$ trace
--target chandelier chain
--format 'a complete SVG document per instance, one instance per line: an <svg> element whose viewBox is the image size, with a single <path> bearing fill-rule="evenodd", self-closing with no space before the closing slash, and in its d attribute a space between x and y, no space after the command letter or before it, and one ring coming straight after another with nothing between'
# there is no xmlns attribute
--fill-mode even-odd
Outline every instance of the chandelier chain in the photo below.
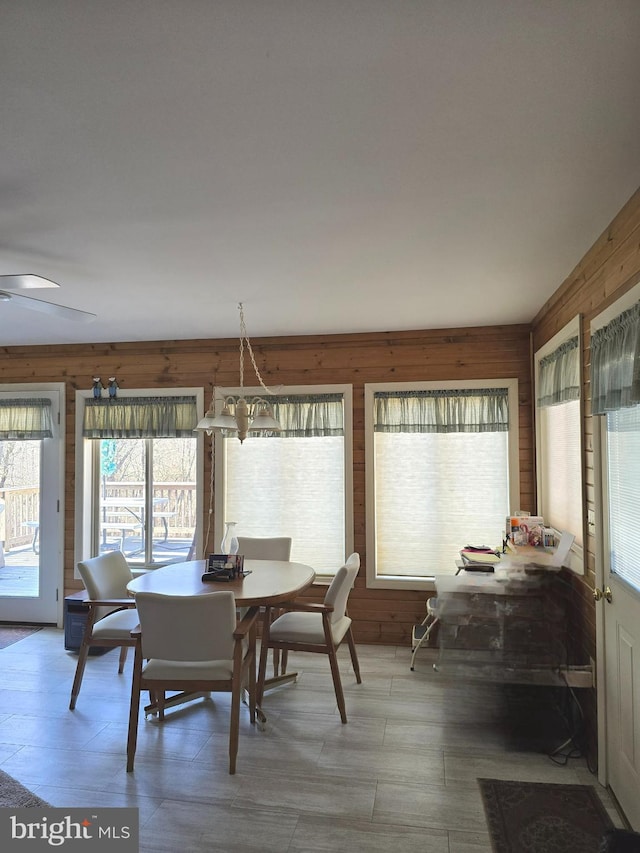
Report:
<svg viewBox="0 0 640 853"><path fill-rule="evenodd" d="M269 394L273 395L275 392L268 388L264 382L257 366L250 340L248 336L244 317L243 304L239 302L240 324L240 382L241 392L244 387L244 348L246 342L246 347L249 353L252 365L261 387Z"/></svg>

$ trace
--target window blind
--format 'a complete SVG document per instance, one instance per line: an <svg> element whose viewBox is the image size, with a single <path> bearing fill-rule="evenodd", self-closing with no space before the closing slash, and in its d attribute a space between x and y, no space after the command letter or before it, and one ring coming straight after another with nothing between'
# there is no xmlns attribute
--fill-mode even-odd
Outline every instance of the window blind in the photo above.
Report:
<svg viewBox="0 0 640 853"><path fill-rule="evenodd" d="M640 405L607 413L606 418L607 470L609 501L609 544L611 570L640 592L640 563L637 558L640 551L640 527L637 522L640 517Z"/></svg>
<svg viewBox="0 0 640 853"><path fill-rule="evenodd" d="M509 412L507 388L374 392L374 460L376 552L375 556L376 576L425 578L440 573L455 573L460 549L468 542L500 545L504 530L504 519L509 510L508 441Z"/></svg>
<svg viewBox="0 0 640 853"><path fill-rule="evenodd" d="M540 480L541 484L540 507L546 523L558 530L574 533L576 544L582 545L583 536L582 499L582 468L580 435L581 427L580 400L573 400L559 405L545 407L539 410L538 427L540 431Z"/></svg>
<svg viewBox="0 0 640 853"><path fill-rule="evenodd" d="M225 518L237 521L237 534L254 537L288 536L292 538L291 559L312 565L319 574L333 575L345 560L345 450L343 393L325 394L276 395L267 399L282 428L282 432L264 435L255 432L241 445L235 437L224 438L225 470Z"/></svg>
<svg viewBox="0 0 640 853"><path fill-rule="evenodd" d="M547 524L560 531L569 531L575 535L577 544L582 544L582 494L581 419L580 399L581 393L579 339L577 335L571 337L538 362L537 403L538 411L540 487L540 509Z"/></svg>

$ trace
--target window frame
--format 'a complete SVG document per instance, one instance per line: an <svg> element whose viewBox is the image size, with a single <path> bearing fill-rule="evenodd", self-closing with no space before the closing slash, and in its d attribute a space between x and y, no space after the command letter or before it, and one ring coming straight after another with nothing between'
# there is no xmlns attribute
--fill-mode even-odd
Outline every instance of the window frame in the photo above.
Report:
<svg viewBox="0 0 640 853"><path fill-rule="evenodd" d="M92 547L94 532L95 491L93 486L96 473L91 444L96 439L85 439L83 435L83 425L85 401L93 397L93 390L76 390L75 398L76 408L75 423L76 465L75 511L74 578L80 579L77 569L78 562L93 556ZM202 419L204 412L204 389L200 387L180 387L182 388L162 389L150 388L119 391L119 397L174 397L191 396L196 398L197 417ZM195 554L200 553L202 548L202 528L204 437L201 432L194 432L196 442L196 511ZM131 568L134 574L154 570L160 566Z"/></svg>
<svg viewBox="0 0 640 853"><path fill-rule="evenodd" d="M534 409L536 473L537 514L545 517L543 481L543 472L541 463L543 438L540 421L541 419L540 408L537 403L540 382L539 375L540 361L571 338L578 337L580 397L579 416L579 441L577 446L580 459L581 489L582 545L574 541L570 553L568 564L572 571L580 575L584 575L584 557L587 532L585 514L585 497L584 444L584 389L583 366L583 330L582 315L578 314L534 354ZM557 540L562 532L551 525Z"/></svg>
<svg viewBox="0 0 640 853"><path fill-rule="evenodd" d="M339 393L343 395L344 429L344 525L345 559L354 551L353 484L353 386L349 384L337 384L313 385L282 385L273 390L279 395L306 395ZM224 451L224 438L217 429L212 436L212 446L216 462L213 478L214 490L213 508L214 512L214 542L221 542L224 531L226 486L225 482L226 470ZM218 412L225 397L243 395L247 398L260 397L268 402L268 397L261 387L216 386L214 393L216 404L216 412ZM330 581L333 575L317 573L316 578L320 583ZM252 440L250 433L246 441Z"/></svg>
<svg viewBox="0 0 640 853"><path fill-rule="evenodd" d="M364 383L365 405L365 478L367 559L366 564L366 588L377 589L406 589L431 591L435 590L434 575L422 579L388 575L376 575L376 551L375 457L373 416L374 410L374 393L381 391L411 391L434 390L459 391L487 388L507 388L509 411L508 447L509 495L510 507L518 507L520 502L519 430L518 383L517 378L465 380L425 380L416 382Z"/></svg>

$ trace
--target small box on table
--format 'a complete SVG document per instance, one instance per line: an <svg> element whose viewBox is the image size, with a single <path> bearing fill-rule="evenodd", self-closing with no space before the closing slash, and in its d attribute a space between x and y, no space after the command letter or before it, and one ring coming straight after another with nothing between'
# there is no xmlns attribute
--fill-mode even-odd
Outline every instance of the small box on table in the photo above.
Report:
<svg viewBox="0 0 640 853"><path fill-rule="evenodd" d="M202 576L202 581L230 581L244 576L244 556L237 554L224 555L218 554L211 554L208 558L207 570Z"/></svg>

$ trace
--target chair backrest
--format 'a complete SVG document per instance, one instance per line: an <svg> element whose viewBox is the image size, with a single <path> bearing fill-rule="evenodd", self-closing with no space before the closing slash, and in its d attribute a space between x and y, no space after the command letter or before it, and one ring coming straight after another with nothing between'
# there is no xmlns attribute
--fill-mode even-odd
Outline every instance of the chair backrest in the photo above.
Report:
<svg viewBox="0 0 640 853"><path fill-rule="evenodd" d="M236 611L234 594L230 591L221 591L205 595L183 596L162 595L157 593L141 592L136 594L136 605L141 628L142 644L143 657L175 661L193 661L232 660L234 647L233 633L236 627Z"/></svg>
<svg viewBox="0 0 640 853"><path fill-rule="evenodd" d="M238 537L239 550L238 553L242 555L247 559L263 559L289 561L290 557L292 538L288 537L255 538L249 537Z"/></svg>
<svg viewBox="0 0 640 853"><path fill-rule="evenodd" d="M91 599L128 598L127 584L134 578L122 551L112 551L93 558L78 562L78 571L85 587Z"/></svg>
<svg viewBox="0 0 640 853"><path fill-rule="evenodd" d="M358 553L352 553L346 562L336 573L327 591L323 603L334 606L330 621L336 622L343 618L345 614L347 602L350 591L354 584L360 567L360 559Z"/></svg>

